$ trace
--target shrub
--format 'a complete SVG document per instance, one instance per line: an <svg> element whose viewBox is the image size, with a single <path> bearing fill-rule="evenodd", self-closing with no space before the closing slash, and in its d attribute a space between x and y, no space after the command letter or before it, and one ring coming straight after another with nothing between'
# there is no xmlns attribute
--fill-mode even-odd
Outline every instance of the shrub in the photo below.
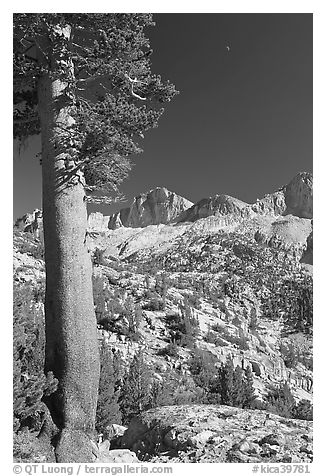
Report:
<svg viewBox="0 0 326 476"><path fill-rule="evenodd" d="M303 364L308 370L313 371L313 357L311 356L307 356L304 354L299 354L298 357L299 362Z"/></svg>
<svg viewBox="0 0 326 476"><path fill-rule="evenodd" d="M43 241L32 240L30 241L25 241L20 244L19 250L21 253L25 253L28 254L36 259L39 259L44 260L44 245ZM24 239L27 240L27 238Z"/></svg>
<svg viewBox="0 0 326 476"><path fill-rule="evenodd" d="M271 412L286 418L292 418L306 420L313 420L313 407L309 400L301 399L297 405L295 400L287 383L286 383L271 391L267 397L267 401L266 406L267 411Z"/></svg>
<svg viewBox="0 0 326 476"><path fill-rule="evenodd" d="M216 356L209 352L205 350L197 349L197 347L194 351L192 356L189 361L189 365L190 371L194 378L195 383L200 387L208 394L212 387L214 381L216 377L218 361Z"/></svg>
<svg viewBox="0 0 326 476"><path fill-rule="evenodd" d="M40 442L37 436L38 432L33 432L26 428L13 435L13 453L14 461L18 463L31 463L50 462Z"/></svg>
<svg viewBox="0 0 326 476"><path fill-rule="evenodd" d="M217 335L218 334L211 329L213 328L209 328L206 335L205 334L204 339L206 342L214 344L216 347L225 346L229 345L221 338Z"/></svg>
<svg viewBox="0 0 326 476"><path fill-rule="evenodd" d="M231 276L226 279L223 284L223 290L225 295L231 297L231 298L236 297L239 293L239 285L237 281L234 277L235 276Z"/></svg>
<svg viewBox="0 0 326 476"><path fill-rule="evenodd" d="M196 385L194 381L191 377L184 375L175 375L171 373L166 373L163 378L163 381L155 384L155 397L153 400L153 406L180 405L185 405L193 403L203 403L204 391Z"/></svg>
<svg viewBox="0 0 326 476"><path fill-rule="evenodd" d="M236 345L239 349L244 350L249 350L249 345L248 341L245 336L241 336L239 337L230 335L224 337L231 343Z"/></svg>
<svg viewBox="0 0 326 476"><path fill-rule="evenodd" d="M293 344L290 344L287 346L282 343L281 342L280 348L280 352L282 357L284 361L285 366L289 368L294 368L297 364L299 360L298 357L298 352L295 348Z"/></svg>
<svg viewBox="0 0 326 476"><path fill-rule="evenodd" d="M156 311L164 311L165 307L164 303L162 299L157 297L155 297L151 299L150 300L147 304L143 305L143 309L145 310Z"/></svg>
<svg viewBox="0 0 326 476"><path fill-rule="evenodd" d="M303 399L297 404L293 412L293 417L299 419L312 421L313 419L313 406L309 400Z"/></svg>
<svg viewBox="0 0 326 476"><path fill-rule="evenodd" d="M178 357L179 353L178 345L174 343L170 342L169 344L158 352L158 355L165 356L167 355L171 357Z"/></svg>
<svg viewBox="0 0 326 476"><path fill-rule="evenodd" d="M225 334L225 330L223 326L217 323L215 323L211 326L211 330L217 332L221 334Z"/></svg>
<svg viewBox="0 0 326 476"><path fill-rule="evenodd" d="M98 248L95 248L95 249L92 256L92 261L95 266L103 265L105 264L104 253L105 250L102 250Z"/></svg>
<svg viewBox="0 0 326 476"><path fill-rule="evenodd" d="M127 329L122 329L123 333L127 336L132 340L136 342L140 340L140 335L139 330L142 319L142 311L140 305L135 303L131 296L124 301L122 315L126 319L127 325Z"/></svg>
<svg viewBox="0 0 326 476"><path fill-rule="evenodd" d="M293 396L287 383L286 383L271 391L267 397L267 410L272 413L274 413L286 418L292 418L295 411L296 404Z"/></svg>
<svg viewBox="0 0 326 476"><path fill-rule="evenodd" d="M189 293L185 299L185 305L200 309L201 305L200 297L199 296L197 292L193 292L195 293L190 294Z"/></svg>
<svg viewBox="0 0 326 476"><path fill-rule="evenodd" d="M215 343L217 338L216 333L209 329L204 337L204 340L209 343L216 345Z"/></svg>
<svg viewBox="0 0 326 476"><path fill-rule="evenodd" d="M104 280L102 277L93 277L93 296L97 323L107 330L113 332L121 332L122 328L118 324L121 319L126 313L120 302L119 290L116 290L113 294L109 289L105 287Z"/></svg>
<svg viewBox="0 0 326 476"><path fill-rule="evenodd" d="M171 341L176 344L186 347L193 348L195 344L195 339L198 334L199 328L197 318L193 317L191 308L187 304L185 305L179 304L180 313L176 312L170 313L166 315L165 320L167 325L169 329Z"/></svg>
<svg viewBox="0 0 326 476"><path fill-rule="evenodd" d="M280 345L280 352L285 364L287 368L295 368L298 363L302 364L308 369L312 371L313 369L313 357L306 354L308 349L303 349L299 346L292 342L286 345L282 343Z"/></svg>

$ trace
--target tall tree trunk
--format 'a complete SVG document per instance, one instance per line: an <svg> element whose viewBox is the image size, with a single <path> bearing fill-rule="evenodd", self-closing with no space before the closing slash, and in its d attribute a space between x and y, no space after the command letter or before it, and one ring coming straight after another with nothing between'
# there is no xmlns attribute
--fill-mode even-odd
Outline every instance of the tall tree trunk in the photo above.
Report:
<svg viewBox="0 0 326 476"><path fill-rule="evenodd" d="M59 390L46 401L54 421L61 431L56 448L57 462L89 462L93 460L91 439L94 431L99 377L99 356L92 288L92 268L90 255L86 245L87 213L82 173L68 168L73 164L62 143L63 136L74 121L70 114L73 100L66 95L67 83L60 79L55 79L45 72L39 80L38 97L42 142L43 209L46 279L45 316L46 324L46 348L45 371L52 370L59 381ZM64 61L73 76L73 64L58 51L58 59L55 50L50 45L47 50L52 66ZM59 33L70 37L70 28L61 29Z"/></svg>

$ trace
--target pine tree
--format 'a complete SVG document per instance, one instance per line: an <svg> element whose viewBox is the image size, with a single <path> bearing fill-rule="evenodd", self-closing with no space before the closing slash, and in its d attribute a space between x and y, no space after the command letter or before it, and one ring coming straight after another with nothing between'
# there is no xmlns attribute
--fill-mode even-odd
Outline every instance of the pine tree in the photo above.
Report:
<svg viewBox="0 0 326 476"><path fill-rule="evenodd" d="M174 86L168 82L163 83L160 76L152 74L150 68L150 46L143 29L153 24L151 14L21 13L14 15L14 137L22 141L31 134L41 134L42 150L43 214L46 278L45 312L46 318L46 354L45 371L52 371L59 382L58 391L49 397L46 402L61 433L56 448L57 462L86 462L94 460L91 439L94 433L100 367L91 279L92 269L87 236L87 199L97 200L90 192L100 190L104 200L108 193L118 194L118 186L130 170L130 156L141 151L138 141L149 128L156 127L163 110L160 105L171 100L176 93Z"/></svg>
<svg viewBox="0 0 326 476"><path fill-rule="evenodd" d="M99 391L96 418L96 428L98 432L104 433L108 425L112 423L121 424L121 415L118 401L119 399L119 391L118 384L122 376L122 364L121 359L118 354L113 354L111 350L103 343L100 350L100 363L101 361L100 374Z"/></svg>
<svg viewBox="0 0 326 476"><path fill-rule="evenodd" d="M244 385L243 405L242 403L243 408L251 408L254 400L256 399L255 390L253 384L253 377L251 369L248 365L245 370Z"/></svg>
<svg viewBox="0 0 326 476"><path fill-rule="evenodd" d="M299 402L296 406L293 412L293 414L294 418L312 421L313 419L313 406L309 400L303 399L299 401Z"/></svg>
<svg viewBox="0 0 326 476"><path fill-rule="evenodd" d="M244 384L243 371L240 366L236 366L236 367L233 373L233 377L231 393L231 397L230 404L233 406L239 407L243 407L245 397L244 394Z"/></svg>
<svg viewBox="0 0 326 476"><path fill-rule="evenodd" d="M295 400L287 383L285 383L278 388L270 392L267 398L267 409L271 412L287 418L292 418L295 411L296 405Z"/></svg>
<svg viewBox="0 0 326 476"><path fill-rule="evenodd" d="M120 404L120 408L123 418L123 423L128 424L132 418L151 407L152 403L152 397L151 392L152 380L150 371L144 360L143 351L138 351L135 355L131 363L129 372L127 372L124 378L119 400Z"/></svg>
<svg viewBox="0 0 326 476"><path fill-rule="evenodd" d="M232 358L229 356L226 362L220 366L216 377L210 377L208 392L208 400L212 403L218 403L243 408L250 408L254 399L256 398L253 385L253 379L251 371L248 366L245 371L239 366L234 369Z"/></svg>
<svg viewBox="0 0 326 476"><path fill-rule="evenodd" d="M133 332L134 334L138 334L139 329L143 318L142 312L142 308L140 304L138 302L135 306L134 316L133 325Z"/></svg>
<svg viewBox="0 0 326 476"><path fill-rule="evenodd" d="M233 392L234 378L234 369L232 359L229 355L226 361L226 363L221 365L218 372L218 386L219 392L221 399L221 403L227 405L232 405L233 401L232 390Z"/></svg>

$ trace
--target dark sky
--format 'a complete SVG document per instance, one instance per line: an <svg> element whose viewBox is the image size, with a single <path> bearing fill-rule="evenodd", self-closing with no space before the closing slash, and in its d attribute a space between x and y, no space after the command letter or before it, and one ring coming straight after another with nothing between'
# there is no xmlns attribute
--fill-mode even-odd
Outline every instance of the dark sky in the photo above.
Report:
<svg viewBox="0 0 326 476"><path fill-rule="evenodd" d="M143 143L144 153L135 158L135 166L128 180L123 183L122 191L129 199L156 186L164 186L193 201L217 194L225 193L249 202L284 185L299 171L312 171L312 113L312 14L198 14L155 14L156 27L148 30L154 52L152 56L152 70L175 83L180 93L167 107L158 129L148 132ZM41 171L34 153L39 150L39 138L33 136L19 155L16 149L14 155L14 218L41 206ZM107 206L95 207L107 215L113 210Z"/></svg>

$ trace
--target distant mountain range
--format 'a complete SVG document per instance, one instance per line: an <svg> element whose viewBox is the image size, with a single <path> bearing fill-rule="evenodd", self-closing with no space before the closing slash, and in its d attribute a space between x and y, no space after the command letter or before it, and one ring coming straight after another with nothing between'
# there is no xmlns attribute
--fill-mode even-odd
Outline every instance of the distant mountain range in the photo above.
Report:
<svg viewBox="0 0 326 476"><path fill-rule="evenodd" d="M221 217L231 216L235 217L252 218L255 214L264 215L292 215L301 218L312 218L313 209L312 202L312 189L313 183L312 174L307 172L300 172L288 184L282 187L277 192L267 194L264 198L256 200L255 204L249 204L228 195L216 195L212 197L204 198L194 204L190 201L163 187L158 187L146 193L141 194L134 198L130 207L122 209L118 212L110 216L104 216L99 213L90 213L89 222L91 228L106 229L116 229L121 227L142 228L150 225L167 224L185 222L194 222L202 218L206 218L210 216Z"/></svg>

